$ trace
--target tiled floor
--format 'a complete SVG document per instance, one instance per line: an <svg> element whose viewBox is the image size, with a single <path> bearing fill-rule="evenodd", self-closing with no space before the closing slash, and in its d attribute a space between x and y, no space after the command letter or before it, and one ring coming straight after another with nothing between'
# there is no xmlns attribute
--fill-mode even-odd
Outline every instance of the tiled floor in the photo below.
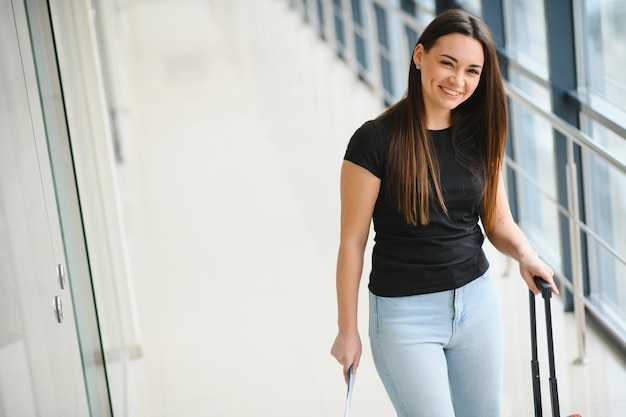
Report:
<svg viewBox="0 0 626 417"><path fill-rule="evenodd" d="M130 417L257 416L337 416L343 413L345 389L337 362L328 354L335 332L334 272L339 220L338 174L345 146L353 130L382 110L381 104L287 6L287 0L139 0L123 3L122 13L130 35L128 44L132 105L129 110L131 134L123 143L126 160L120 172L144 356L133 361L129 371ZM577 353L572 315L563 313L555 301L556 341L562 412L598 417L626 415L626 367L624 357L615 353L593 330L588 336L590 366L571 365ZM526 291L512 266L487 246L501 293L506 326L506 369L503 417L532 416ZM365 308L359 313L365 350L355 387L352 416L393 416L393 411L374 370L367 344Z"/></svg>

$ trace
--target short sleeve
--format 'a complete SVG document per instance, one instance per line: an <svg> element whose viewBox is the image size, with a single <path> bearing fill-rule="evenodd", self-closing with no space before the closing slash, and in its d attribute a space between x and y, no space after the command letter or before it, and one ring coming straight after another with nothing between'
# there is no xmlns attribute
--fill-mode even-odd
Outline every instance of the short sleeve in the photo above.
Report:
<svg viewBox="0 0 626 417"><path fill-rule="evenodd" d="M389 142L388 138L382 137L374 121L368 121L358 128L351 138L347 147L344 159L354 163L366 169L377 177L382 179L384 174L387 151Z"/></svg>

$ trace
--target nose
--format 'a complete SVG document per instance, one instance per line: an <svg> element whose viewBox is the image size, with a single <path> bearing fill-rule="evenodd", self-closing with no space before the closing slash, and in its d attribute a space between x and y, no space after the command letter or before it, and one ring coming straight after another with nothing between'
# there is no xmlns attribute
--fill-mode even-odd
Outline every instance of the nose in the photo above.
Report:
<svg viewBox="0 0 626 417"><path fill-rule="evenodd" d="M460 71L456 71L451 75L450 80L453 85L461 87L464 85L464 75L463 71L458 70Z"/></svg>

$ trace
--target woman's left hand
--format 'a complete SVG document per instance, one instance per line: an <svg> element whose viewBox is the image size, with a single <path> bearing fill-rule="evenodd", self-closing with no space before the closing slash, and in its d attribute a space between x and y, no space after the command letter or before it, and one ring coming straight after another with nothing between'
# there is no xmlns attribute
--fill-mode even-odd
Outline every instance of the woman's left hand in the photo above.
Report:
<svg viewBox="0 0 626 417"><path fill-rule="evenodd" d="M540 293L540 291L537 287L534 281L534 277L538 276L551 285L553 293L559 294L559 292L554 281L554 271L544 262L540 258L536 253L529 253L519 258L520 274L526 283L529 289L536 295Z"/></svg>

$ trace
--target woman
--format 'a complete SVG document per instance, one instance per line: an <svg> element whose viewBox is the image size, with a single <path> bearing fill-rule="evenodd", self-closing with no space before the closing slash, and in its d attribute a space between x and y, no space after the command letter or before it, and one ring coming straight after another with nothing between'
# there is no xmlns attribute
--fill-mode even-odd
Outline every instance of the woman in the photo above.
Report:
<svg viewBox="0 0 626 417"><path fill-rule="evenodd" d="M376 368L399 416L423 417L499 417L502 373L502 334L498 300L489 273L489 265L482 248L483 238L480 221L489 240L500 251L518 261L522 278L533 292L538 293L532 276L541 276L558 293L551 268L542 262L512 218L501 174L507 123L505 95L492 36L483 22L461 10L449 10L438 16L424 31L414 48L406 96L374 120L361 125L350 140L341 171L341 233L337 267L338 333L330 353L342 364L345 378L351 365L354 373L358 368L362 350L357 324L357 300L365 247L372 218L375 232L370 279L370 341Z"/></svg>

